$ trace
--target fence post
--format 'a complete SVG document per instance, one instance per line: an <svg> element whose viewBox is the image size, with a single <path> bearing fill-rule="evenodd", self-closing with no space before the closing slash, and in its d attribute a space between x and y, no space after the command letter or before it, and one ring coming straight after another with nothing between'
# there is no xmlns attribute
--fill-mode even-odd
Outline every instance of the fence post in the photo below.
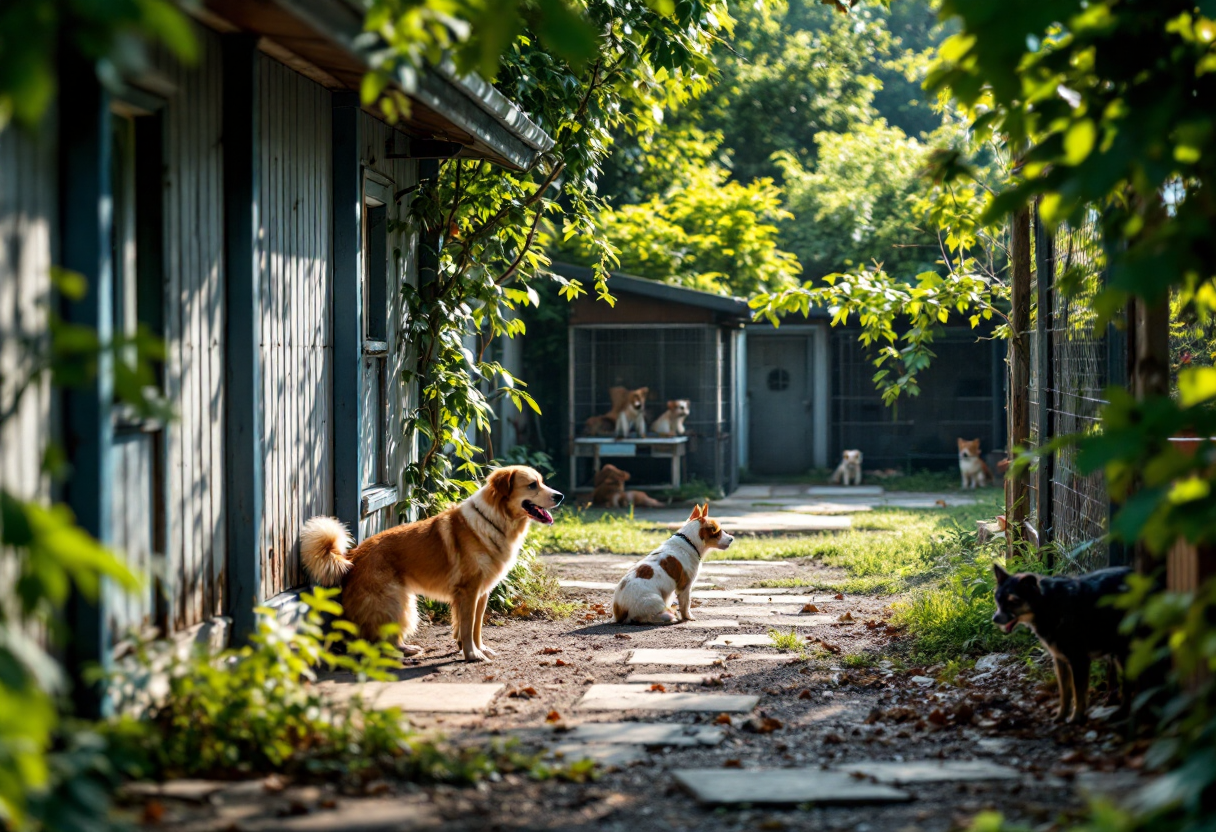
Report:
<svg viewBox="0 0 1216 832"><path fill-rule="evenodd" d="M1027 340L1029 325L1031 270L1030 245L1030 208L1024 207L1015 213L1012 220L1011 239L1012 267L1011 271L1010 356L1010 408L1009 449L1026 448L1029 438L1029 370L1030 358ZM1023 468L1012 475L1008 488L1006 512L1009 553L1012 557L1014 542L1025 537L1025 523L1027 518L1028 474Z"/></svg>
<svg viewBox="0 0 1216 832"><path fill-rule="evenodd" d="M1034 212L1036 272L1037 276L1036 321L1038 373L1038 408L1039 446L1055 437L1054 409L1052 400L1055 390L1054 365L1054 296L1055 262L1054 239L1042 222L1037 201ZM1039 456L1037 471L1037 497L1036 514L1039 545L1041 550L1051 541L1053 533L1053 485L1055 452ZM1053 566L1049 550L1049 567Z"/></svg>
<svg viewBox="0 0 1216 832"><path fill-rule="evenodd" d="M1169 300L1167 296L1150 306L1141 298L1136 298L1133 303L1134 316L1131 327L1134 351L1131 356L1131 385L1133 394L1138 401L1157 396L1168 396L1170 391L1169 346ZM1141 574L1152 574L1159 562L1145 546L1137 544L1135 554L1135 568Z"/></svg>

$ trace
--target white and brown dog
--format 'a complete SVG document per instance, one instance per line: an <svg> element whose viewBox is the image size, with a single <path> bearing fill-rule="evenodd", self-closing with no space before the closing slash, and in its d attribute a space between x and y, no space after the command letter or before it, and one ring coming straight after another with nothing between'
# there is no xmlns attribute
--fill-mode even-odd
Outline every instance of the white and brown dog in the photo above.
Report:
<svg viewBox="0 0 1216 832"><path fill-rule="evenodd" d="M968 441L958 437L958 454L961 479L961 488L966 489L972 489L985 486L993 481L993 476L991 470L981 456L980 439Z"/></svg>
<svg viewBox="0 0 1216 832"><path fill-rule="evenodd" d="M717 522L707 516L708 506L695 506L687 523L669 539L631 568L619 583L614 594L613 607L614 618L617 623L666 624L695 620L691 612L691 595L705 552L711 549L727 550L734 538L723 531ZM679 619L669 609L673 596L678 599Z"/></svg>
<svg viewBox="0 0 1216 832"><path fill-rule="evenodd" d="M863 455L860 450L844 450L841 462L835 470L830 480L831 484L841 484L845 486L862 485L862 463Z"/></svg>
<svg viewBox="0 0 1216 832"><path fill-rule="evenodd" d="M690 413L690 401L686 399L668 400L666 411L653 422L650 427L651 432L663 436L682 436L685 432L684 423Z"/></svg>

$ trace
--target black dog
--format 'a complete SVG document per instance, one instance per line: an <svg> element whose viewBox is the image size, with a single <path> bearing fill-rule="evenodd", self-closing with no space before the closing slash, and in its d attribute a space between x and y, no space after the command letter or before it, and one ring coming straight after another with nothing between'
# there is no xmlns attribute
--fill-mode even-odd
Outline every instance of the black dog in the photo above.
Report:
<svg viewBox="0 0 1216 832"><path fill-rule="evenodd" d="M997 586L995 592L997 610L992 621L1008 634L1019 624L1029 626L1053 657L1060 695L1060 704L1055 719L1075 724L1085 722L1091 658L1110 656L1122 674L1129 649L1129 638L1120 632L1124 611L1102 601L1126 591L1129 568L1108 568L1074 578L1049 577L1028 573L1010 574L994 563ZM1120 712L1129 708L1125 675L1120 702Z"/></svg>

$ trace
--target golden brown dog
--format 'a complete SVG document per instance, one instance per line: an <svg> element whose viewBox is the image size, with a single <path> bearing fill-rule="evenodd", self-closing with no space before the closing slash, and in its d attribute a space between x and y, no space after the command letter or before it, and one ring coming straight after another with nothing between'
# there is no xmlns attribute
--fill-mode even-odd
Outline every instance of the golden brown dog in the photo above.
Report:
<svg viewBox="0 0 1216 832"><path fill-rule="evenodd" d="M662 503L639 490L625 490L624 485L631 477L629 473L610 464L604 464L596 475L593 481L595 487L590 504L618 508L629 506L662 507Z"/></svg>
<svg viewBox="0 0 1216 832"><path fill-rule="evenodd" d="M646 400L649 394L649 387L630 390L622 386L615 386L609 389L609 394L612 405L608 413L591 417L586 420L586 433L591 436L616 434L620 438L626 437L632 427L637 430L639 437L646 438L646 428L644 410Z"/></svg>
<svg viewBox="0 0 1216 832"><path fill-rule="evenodd" d="M383 626L397 623L401 629L401 649L408 654L420 652L422 648L404 643L417 627L416 595L451 603L453 631L467 661L484 661L495 654L482 643L482 625L490 592L513 566L532 519L549 525L554 521L548 510L559 505L564 495L544 485L540 473L523 465L496 469L473 496L433 517L389 529L371 537L352 549L348 531L335 517L314 517L303 526L300 539L301 563L316 582L325 586L343 586L342 601L346 617L370 640L378 639Z"/></svg>

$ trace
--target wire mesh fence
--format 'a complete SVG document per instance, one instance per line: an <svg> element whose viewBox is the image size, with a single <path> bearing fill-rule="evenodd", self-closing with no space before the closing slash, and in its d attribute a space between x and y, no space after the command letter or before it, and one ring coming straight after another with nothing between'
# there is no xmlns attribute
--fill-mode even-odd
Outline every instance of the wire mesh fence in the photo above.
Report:
<svg viewBox="0 0 1216 832"><path fill-rule="evenodd" d="M569 427L571 438L584 435L586 418L611 410L610 387L621 386L631 389L649 387L646 415L649 424L662 413L668 400L688 399L690 414L684 424L689 440L686 459L686 475L729 492L737 465L732 456L734 353L727 341L727 334L714 325L667 325L581 326L571 327ZM639 484L660 480L666 463L639 456L626 461L608 460L629 471ZM585 459L575 476L575 485L585 485L594 473Z"/></svg>
<svg viewBox="0 0 1216 832"><path fill-rule="evenodd" d="M1058 436L1096 432L1108 385L1124 384L1126 349L1121 322L1100 322L1093 305L1104 284L1106 261L1098 212L1091 209L1080 223L1060 225L1052 236L1045 233L1036 215L1036 282L1050 274L1050 283L1036 285L1031 354L1031 442L1035 445ZM1031 524L1039 531L1041 544L1050 541L1068 561L1060 565L1071 571L1087 571L1111 564L1112 554L1104 538L1109 528L1111 508L1101 472L1086 474L1079 469L1075 448L1066 447L1041 460L1032 480Z"/></svg>

